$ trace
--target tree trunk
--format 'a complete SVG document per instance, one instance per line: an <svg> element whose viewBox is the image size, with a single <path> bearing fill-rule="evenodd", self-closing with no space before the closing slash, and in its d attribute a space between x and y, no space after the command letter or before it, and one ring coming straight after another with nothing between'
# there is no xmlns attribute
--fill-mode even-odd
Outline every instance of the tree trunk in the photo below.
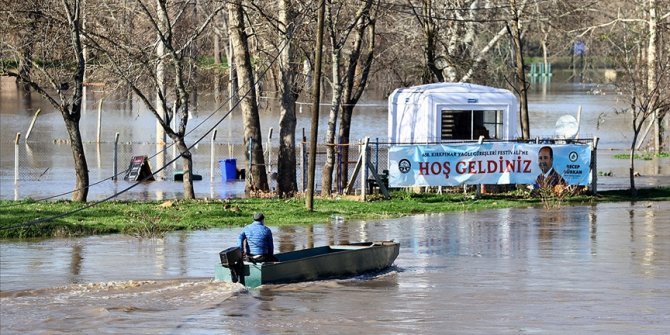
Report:
<svg viewBox="0 0 670 335"><path fill-rule="evenodd" d="M20 78L25 78L29 79L26 81L20 80L17 76L17 84L19 84L23 90L25 94L30 94L30 86L29 82L31 77L32 63L32 53L31 42L25 42L22 52L18 67L19 71ZM25 37L28 39L29 37Z"/></svg>
<svg viewBox="0 0 670 335"><path fill-rule="evenodd" d="M87 201L89 182L88 168L82 141L79 125L81 114L83 91L83 83L86 66L81 39L81 27L80 2L76 1L71 9L65 2L63 3L66 10L70 31L71 41L76 59L76 70L74 74L74 84L70 111L68 109L65 97L63 91L58 91L62 102L60 109L62 115L70 138L70 143L75 167L76 181L76 189L72 195L72 200L84 202Z"/></svg>
<svg viewBox="0 0 670 335"><path fill-rule="evenodd" d="M522 136L523 140L528 140L530 138L527 93L527 89L528 87L525 74L525 64L524 64L519 11L516 4L516 0L511 0L513 14L513 18L511 26L511 30L514 49L515 61L515 80L516 90L519 96L519 108Z"/></svg>
<svg viewBox="0 0 670 335"><path fill-rule="evenodd" d="M33 64L31 57L22 57L22 61L26 62L18 72L6 71L7 75L15 77L23 83L28 85L42 96L61 113L69 137L75 171L75 189L72 193L72 201L87 202L89 182L88 168L79 125L83 100L83 82L86 65L83 52L81 25L81 1L75 1L71 3L63 2L63 9L67 22L66 30L69 35L69 41L73 59L67 57L53 62L64 61L73 64L73 73L68 73L64 83L51 80L49 84L55 89L55 93L50 93L31 77L27 68L32 68ZM67 92L72 92L70 97ZM58 101L54 96L58 95ZM25 52L21 55L26 56Z"/></svg>
<svg viewBox="0 0 670 335"><path fill-rule="evenodd" d="M182 138L176 138L176 142L177 148L181 155L182 159L183 181L184 199L195 199L195 194L193 185L192 170L193 163L192 159L192 155L190 152L182 137Z"/></svg>
<svg viewBox="0 0 670 335"><path fill-rule="evenodd" d="M86 202L89 189L89 180L88 167L79 128L79 117L68 117L64 120L69 137L75 170L76 182L75 189L71 196L72 201ZM65 110L61 114L69 114L69 111Z"/></svg>
<svg viewBox="0 0 670 335"><path fill-rule="evenodd" d="M157 0L158 23L157 27L160 31L156 32L158 41L156 49L156 59L157 59L155 72L156 84L156 91L155 104L157 113L166 124L170 125L167 108L166 95L165 72L165 65L166 47L162 37L169 34L167 31L167 22L169 22L167 11L161 0ZM155 126L156 134L156 149L155 164L156 168L162 168L166 162L166 133L161 122L157 119ZM164 179L165 175L164 170L158 173L159 179Z"/></svg>
<svg viewBox="0 0 670 335"><path fill-rule="evenodd" d="M349 165L350 134L351 118L353 112L354 106L345 105L343 108L340 119L340 126L338 136L341 142L340 145L341 146L342 164L341 178L344 182L348 182L349 178L349 173L348 169Z"/></svg>
<svg viewBox="0 0 670 335"><path fill-rule="evenodd" d="M647 49L647 86L646 88L648 97L657 93L657 50L658 30L656 4L656 0L649 0L649 22L648 20L649 37ZM656 154L660 153L662 145L661 128L661 120L659 120L659 112L655 103L655 99L651 99L650 110L653 114L654 128L654 151Z"/></svg>
<svg viewBox="0 0 670 335"><path fill-rule="evenodd" d="M186 89L183 77L184 70L183 67L183 59L173 59L173 64L175 72L176 92L177 99L175 102L175 109L172 117L179 117L179 128L176 134L171 133L171 137L177 146L177 148L181 155L183 160L183 179L184 199L195 199L192 174L192 156L185 142L185 136L188 120L190 105L189 95Z"/></svg>
<svg viewBox="0 0 670 335"><path fill-rule="evenodd" d="M629 161L630 165L629 170L630 190L633 197L637 197L637 192L635 184L635 173L634 162L635 144L637 137L638 136L634 136L634 140L632 143L630 151L630 157Z"/></svg>
<svg viewBox="0 0 670 335"><path fill-rule="evenodd" d="M330 195L332 190L333 174L336 153L340 148L335 146L335 138L338 116L338 112L342 111L339 117L340 123L339 137L342 142L343 157L342 180L348 180L348 149L345 144L349 142L350 125L353 109L365 88L374 50L374 21L370 16L373 1L367 0L360 3L356 14L354 23L351 27L353 34L345 41L351 44L348 57L343 65L342 48L344 41L337 43L336 28L329 11L329 26L332 51L333 94L326 138L327 156L322 176L322 195ZM367 58L362 55L361 51L368 28L370 28ZM341 74L343 68L345 73Z"/></svg>
<svg viewBox="0 0 670 335"><path fill-rule="evenodd" d="M343 99L339 136L342 142L343 148L343 159L345 163L342 172L342 179L348 182L348 166L350 135L351 122L354 109L366 88L369 75L374 58L375 42L375 16L372 12L372 0L366 0L361 10L361 15L357 24L354 36L352 51L348 58L347 71L344 78ZM362 50L367 36L366 50L363 53Z"/></svg>
<svg viewBox="0 0 670 335"><path fill-rule="evenodd" d="M340 75L341 53L337 50L333 50L331 55L333 82L331 103L326 131L325 146L326 144L326 157L322 173L322 189L321 191L323 196L328 196L332 194L333 173L335 162L336 147L335 146L335 136L336 132L338 115L343 88Z"/></svg>
<svg viewBox="0 0 670 335"><path fill-rule="evenodd" d="M424 10L424 18L425 20L423 26L424 34L426 38L426 44L424 48L424 53L426 65L428 72L433 75L430 77L426 73L423 79L425 83L436 82L444 82L444 75L441 69L437 65L437 59L436 52L439 39L439 27L435 22L433 15L432 0L427 0Z"/></svg>
<svg viewBox="0 0 670 335"><path fill-rule="evenodd" d="M228 98L229 112L228 116L229 132L229 137L232 137L232 127L229 126L232 124L232 113L238 104L239 98L237 93L239 91L235 57L233 52L232 41L229 33L228 38L223 47L225 53L228 72ZM227 16L223 15L224 30L229 31L229 25Z"/></svg>
<svg viewBox="0 0 670 335"><path fill-rule="evenodd" d="M295 13L290 0L280 0L280 23L283 29L282 37L283 41L282 45L285 45L280 57L280 63L279 78L281 99L279 127L280 126L279 148L277 169L277 192L280 197L288 197L297 192L296 169L295 131L297 122L295 109L298 96L298 87L296 83L296 75L298 71L297 63L295 57L295 45L293 41L295 26Z"/></svg>
<svg viewBox="0 0 670 335"><path fill-rule="evenodd" d="M228 3L229 17L229 32L238 75L239 96L241 97L241 107L243 115L244 131L244 143L246 148L249 148L249 144L252 144L252 149L251 156L247 150L245 155L247 168L250 164L250 171L247 171L246 177L245 192L247 193L260 191L267 192L268 188L267 175L265 166L258 108L250 55L249 52L248 41L244 24L244 15L241 3L241 0L234 0Z"/></svg>
<svg viewBox="0 0 670 335"><path fill-rule="evenodd" d="M325 10L326 24L328 28L328 39L330 44L331 56L332 89L331 106L330 106L325 138L326 154L324 165L322 171L322 177L321 190L322 196L330 196L332 192L333 176L336 149L334 145L339 110L342 92L342 84L340 75L342 60L342 46L338 39L337 17L334 18L332 14L332 3L327 3Z"/></svg>

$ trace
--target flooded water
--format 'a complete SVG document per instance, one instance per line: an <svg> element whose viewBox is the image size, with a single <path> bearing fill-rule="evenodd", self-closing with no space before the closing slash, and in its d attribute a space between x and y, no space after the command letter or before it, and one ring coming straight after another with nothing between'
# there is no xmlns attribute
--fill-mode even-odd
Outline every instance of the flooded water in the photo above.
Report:
<svg viewBox="0 0 670 335"><path fill-rule="evenodd" d="M228 229L171 233L163 239L137 239L119 235L83 238L1 243L0 264L0 334L116 333L169 334L325 334L364 333L433 334L509 334L528 333L551 334L670 334L670 202L601 204L579 207L510 209L418 216L379 221L339 221L307 227L273 227L277 252L339 242L390 239L401 242L400 254L392 268L382 273L347 279L264 286L253 290L213 281L213 266L218 260L218 252L236 241L237 229Z"/></svg>
<svg viewBox="0 0 670 335"><path fill-rule="evenodd" d="M28 100L21 98L12 79L3 77L0 81L0 122L2 129L0 136L0 199L70 199L69 192L74 188L74 175L70 147L65 141L67 137L60 114L35 94ZM153 156L156 151L156 123L153 117L140 102L129 102L100 91L90 90L81 122L81 129L88 161L92 186L89 190L89 200L100 200L122 191L118 199L170 199L183 197L182 183L173 181L173 173L181 167L172 164L160 173L156 182L138 185L123 181L122 174L117 182L110 179L114 174L114 136L119 133L118 155L116 161L117 173L125 170L134 155L148 155L154 172L163 165ZM531 88L529 106L532 138L553 137L556 121L563 115L577 116L580 105L582 110L579 137L587 139L599 137L598 170L609 176L599 178L599 189L628 187L628 160L613 159L613 154L626 153L631 144L632 138L629 114L618 113L626 106L620 95L616 94L607 85L572 83L557 75L552 82L534 84ZM225 198L243 195L244 185L238 182L223 182L218 163L221 159L236 159L238 168L244 168L244 149L242 145L242 119L239 112L234 112L217 127L217 137L213 140L205 133L228 112L226 102L215 103L212 95L202 91L198 99L198 106L189 122L188 144L192 145L202 139L192 150L194 161L194 173L201 175L203 180L193 183L198 198ZM362 101L353 115L351 141L355 142L367 136L374 142L387 140L387 102L384 97ZM261 124L265 149L271 148L272 156L266 156L269 171L276 171L279 114L275 99L263 98L262 103ZM670 158L636 161L636 170L640 175L637 186L670 185ZM297 139L310 132L311 113L309 103L299 104ZM36 109L42 110L27 142L14 146L16 133L22 133L24 140ZM319 141L324 142L329 107L323 106L320 114ZM98 118L98 103L102 100L100 143L96 143ZM15 149L20 151L18 178L15 182ZM173 158L174 148L167 148L166 162ZM302 185L302 170L298 168L298 184ZM320 178L316 178L316 188L320 188ZM385 166L385 156L380 168Z"/></svg>

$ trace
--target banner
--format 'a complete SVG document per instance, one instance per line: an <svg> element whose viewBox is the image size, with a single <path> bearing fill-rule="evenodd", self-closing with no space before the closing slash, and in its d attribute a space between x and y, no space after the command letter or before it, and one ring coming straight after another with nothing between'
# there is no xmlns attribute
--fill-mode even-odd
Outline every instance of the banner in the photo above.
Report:
<svg viewBox="0 0 670 335"><path fill-rule="evenodd" d="M590 181L591 149L589 145L581 144L531 144L507 142L486 142L481 144L475 143L423 145L396 145L389 148L389 187L429 186L457 186L465 184L533 184L539 187L549 185L588 185Z"/></svg>

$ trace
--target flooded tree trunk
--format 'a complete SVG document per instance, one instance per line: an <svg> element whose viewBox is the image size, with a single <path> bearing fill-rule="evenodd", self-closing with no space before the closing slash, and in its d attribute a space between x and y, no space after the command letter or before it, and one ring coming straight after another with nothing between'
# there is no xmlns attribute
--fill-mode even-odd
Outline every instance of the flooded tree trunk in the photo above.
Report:
<svg viewBox="0 0 670 335"><path fill-rule="evenodd" d="M79 116L71 116L66 118L65 122L67 131L69 136L75 171L76 181L75 189L71 196L72 201L85 202L87 201L89 182L88 166L79 129ZM61 111L62 114L69 114L69 111Z"/></svg>
<svg viewBox="0 0 670 335"><path fill-rule="evenodd" d="M296 113L296 101L299 95L299 87L296 83L296 76L298 72L297 61L295 55L295 45L293 41L293 37L295 28L295 19L296 15L290 0L281 0L279 3L280 8L279 19L284 32L281 36L285 46L281 53L280 60L279 80L281 96L281 111L279 123L280 127L279 148L277 170L277 192L280 197L287 197L292 195L297 192L296 171L295 131L297 122Z"/></svg>
<svg viewBox="0 0 670 335"><path fill-rule="evenodd" d="M229 32L238 75L238 82L244 128L244 144L247 149L251 143L252 153L246 152L246 165L250 167L246 177L245 192L247 193L260 191L265 192L269 190L262 143L262 139L256 94L247 37L245 30L243 9L240 0L235 0L228 3L229 21Z"/></svg>
<svg viewBox="0 0 670 335"><path fill-rule="evenodd" d="M192 155L184 141L183 138L177 138L176 144L182 158L183 168L182 166L183 174L183 181L184 199L195 199L195 194L193 184L193 178L192 165L193 167Z"/></svg>
<svg viewBox="0 0 670 335"><path fill-rule="evenodd" d="M173 65L175 69L175 80L177 101L175 101L175 109L173 117L179 116L179 128L176 134L170 133L172 140L175 142L183 160L183 186L185 199L195 199L192 174L192 156L185 142L186 126L187 126L190 107L189 95L186 89L183 77L184 70L183 63L180 59L173 58Z"/></svg>
<svg viewBox="0 0 670 335"><path fill-rule="evenodd" d="M72 51L63 56L50 49L41 55L54 64L61 63L67 63L73 65L66 70L67 76L63 76L63 81L54 81L52 76L48 83L42 84L32 77L27 69L32 67L32 59L28 57L21 57L26 64L18 72L6 71L7 75L14 77L28 85L48 101L54 108L60 112L65 124L70 143L75 171L76 183L72 196L73 201L83 202L87 201L89 182L88 167L82 140L79 122L80 122L83 99L83 83L86 66L83 51L81 24L81 10L82 4L79 0L72 3L63 2L63 6L53 10L50 14L63 10L57 14L66 17L65 23L62 27L63 41L68 41L67 46Z"/></svg>
<svg viewBox="0 0 670 335"><path fill-rule="evenodd" d="M70 139L70 143L74 161L76 178L76 188L72 195L72 200L77 201L86 202L88 193L89 181L88 166L83 146L79 124L81 117L81 112L83 101L83 87L86 65L81 38L81 11L80 3L76 2L71 9L64 1L65 11L68 19L70 39L73 48L76 61L76 70L73 76L73 90L70 110L68 110L68 104L64 93L69 89L62 84L58 92L62 102L60 108L66 127Z"/></svg>
<svg viewBox="0 0 670 335"><path fill-rule="evenodd" d="M637 196L637 192L635 184L635 169L634 165L635 145L635 141L634 139L632 146L631 144L629 163L630 163L629 172L630 188L631 194L634 198L635 197ZM635 138L638 136L634 136Z"/></svg>

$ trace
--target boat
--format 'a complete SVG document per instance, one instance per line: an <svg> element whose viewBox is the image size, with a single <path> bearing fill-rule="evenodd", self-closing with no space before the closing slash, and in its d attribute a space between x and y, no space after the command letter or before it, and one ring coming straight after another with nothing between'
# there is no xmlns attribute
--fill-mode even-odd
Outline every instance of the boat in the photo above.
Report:
<svg viewBox="0 0 670 335"><path fill-rule="evenodd" d="M234 283L238 282L250 288L266 284L276 284L349 277L372 272L379 272L391 266L399 253L399 243L392 241L376 241L374 242L361 242L317 247L275 254L277 262L252 262L244 260L239 247L232 247L219 252L221 263L215 266L215 280Z"/></svg>

